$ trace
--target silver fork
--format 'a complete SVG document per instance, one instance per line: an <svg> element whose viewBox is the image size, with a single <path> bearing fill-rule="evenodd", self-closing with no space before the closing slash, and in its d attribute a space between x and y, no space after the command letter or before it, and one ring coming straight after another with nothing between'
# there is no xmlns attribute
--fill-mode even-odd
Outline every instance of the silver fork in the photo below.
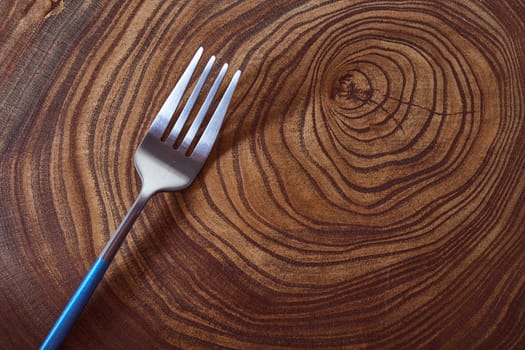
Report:
<svg viewBox="0 0 525 350"><path fill-rule="evenodd" d="M195 140L198 132L226 74L228 64L223 65L186 134L182 135L182 130L194 107L200 92L211 70L215 60L214 55L209 59L185 105L171 130L167 130L169 125L203 53L202 46L196 53L178 82L167 98L135 153L135 167L140 176L142 185L139 195L123 220L116 230L64 309L39 349L58 349L99 283L131 227L146 203L156 193L162 191L176 191L189 187L201 169L210 152L218 134L241 73L238 69L233 76L200 138ZM176 140L184 136L179 146L175 148ZM191 145L196 141L195 147L191 151Z"/></svg>

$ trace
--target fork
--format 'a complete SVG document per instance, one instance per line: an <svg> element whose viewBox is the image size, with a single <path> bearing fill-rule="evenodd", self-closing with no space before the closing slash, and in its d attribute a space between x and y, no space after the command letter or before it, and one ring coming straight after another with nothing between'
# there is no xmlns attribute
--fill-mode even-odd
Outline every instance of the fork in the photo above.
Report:
<svg viewBox="0 0 525 350"><path fill-rule="evenodd" d="M179 80L164 103L135 153L135 167L141 179L142 186L137 198L93 265L62 312L41 346L41 350L57 349L63 341L97 286L133 224L149 199L157 192L182 190L191 184L203 166L219 133L224 117L241 74L240 69L235 72L200 137L197 136L202 124L227 72L228 64L223 65L188 130L183 136L183 127L187 122L215 61L215 56L211 56L171 130L169 126L203 53L202 46L197 51ZM181 142L175 147L178 138L182 138Z"/></svg>

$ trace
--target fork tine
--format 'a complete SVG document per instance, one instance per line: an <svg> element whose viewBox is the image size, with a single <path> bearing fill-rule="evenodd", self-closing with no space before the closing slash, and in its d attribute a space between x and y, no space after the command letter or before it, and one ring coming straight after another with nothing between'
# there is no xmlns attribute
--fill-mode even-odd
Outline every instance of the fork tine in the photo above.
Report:
<svg viewBox="0 0 525 350"><path fill-rule="evenodd" d="M197 51L179 80L165 101L153 122L149 130L149 132L156 137L161 138L173 115L180 102L181 99L193 73L203 53L203 49L201 46Z"/></svg>
<svg viewBox="0 0 525 350"><path fill-rule="evenodd" d="M206 159L208 156L220 130L223 120L236 87L241 74L241 70L237 70L229 84L213 115L210 120L194 150L191 155L191 157L196 157L200 159Z"/></svg>
<svg viewBox="0 0 525 350"><path fill-rule="evenodd" d="M215 56L212 56L209 60L202 73L188 100L180 114L177 118L176 122L171 131L166 142L173 145L177 139L183 127L187 120L201 90L208 76L215 61Z"/></svg>
<svg viewBox="0 0 525 350"><path fill-rule="evenodd" d="M184 153L190 146L199 128L202 123L215 96L226 74L228 68L228 64L224 64L220 71L211 88L204 102L199 110L197 115L190 128L186 134L179 148Z"/></svg>

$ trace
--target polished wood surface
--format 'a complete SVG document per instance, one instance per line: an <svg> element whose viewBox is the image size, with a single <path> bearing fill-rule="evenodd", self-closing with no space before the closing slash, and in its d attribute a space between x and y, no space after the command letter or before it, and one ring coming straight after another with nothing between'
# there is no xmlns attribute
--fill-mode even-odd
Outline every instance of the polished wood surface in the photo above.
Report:
<svg viewBox="0 0 525 350"><path fill-rule="evenodd" d="M173 1L20 0L0 2L0 330L0 349L36 349L139 191L139 180L133 168L133 152L194 51L204 45L206 58L212 54L244 71L220 137L203 171L192 186L183 192L158 194L145 208L98 289L64 344L64 349L279 348L525 349L525 2L516 0L418 1Z"/></svg>

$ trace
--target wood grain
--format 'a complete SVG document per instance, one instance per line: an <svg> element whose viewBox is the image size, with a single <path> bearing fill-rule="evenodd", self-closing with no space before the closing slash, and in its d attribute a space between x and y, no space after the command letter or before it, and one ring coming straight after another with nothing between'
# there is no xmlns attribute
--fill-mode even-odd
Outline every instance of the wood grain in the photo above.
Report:
<svg viewBox="0 0 525 350"><path fill-rule="evenodd" d="M525 27L525 2L516 0L450 1L151 1L2 1L0 12L0 198L0 349L36 348L139 191L139 183L133 167L133 152L193 52L199 47L244 71L221 136L203 172L189 189L179 193L158 195L149 203L63 347L70 349L268 348L525 349Z"/></svg>

